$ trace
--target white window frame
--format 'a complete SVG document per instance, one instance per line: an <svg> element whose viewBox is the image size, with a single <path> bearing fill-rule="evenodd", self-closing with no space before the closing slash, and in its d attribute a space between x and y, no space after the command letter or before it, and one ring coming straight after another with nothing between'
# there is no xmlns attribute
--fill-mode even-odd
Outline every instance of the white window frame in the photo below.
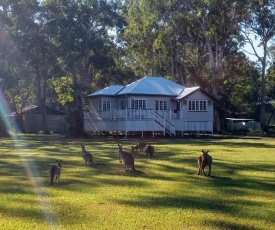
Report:
<svg viewBox="0 0 275 230"><path fill-rule="evenodd" d="M156 100L155 103L155 110L167 110L167 101L163 100Z"/></svg>
<svg viewBox="0 0 275 230"><path fill-rule="evenodd" d="M192 111L206 112L208 107L207 108L208 103L207 105L207 100L189 100L188 103L188 111L194 112Z"/></svg>
<svg viewBox="0 0 275 230"><path fill-rule="evenodd" d="M131 102L131 108L134 109L144 109L144 111L147 107L147 100L143 99L132 99Z"/></svg>
<svg viewBox="0 0 275 230"><path fill-rule="evenodd" d="M102 101L99 103L99 111L107 111L111 110L111 102L109 101L104 101L106 100Z"/></svg>

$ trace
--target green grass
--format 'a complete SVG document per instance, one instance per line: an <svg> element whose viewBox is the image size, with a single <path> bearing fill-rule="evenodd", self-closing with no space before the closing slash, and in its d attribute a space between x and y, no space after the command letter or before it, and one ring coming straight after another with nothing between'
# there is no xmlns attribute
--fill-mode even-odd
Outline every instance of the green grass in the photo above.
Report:
<svg viewBox="0 0 275 230"><path fill-rule="evenodd" d="M0 229L125 229L250 229L275 229L275 139L261 138L212 138L151 139L145 140L155 146L155 159L147 159L143 153L134 153L137 173L124 172L123 164L118 162L117 151L117 143L122 143L125 150L130 151L131 147L138 140L130 139L98 138L88 139L66 139L59 136L48 136L27 135L19 136L16 140L8 139L0 139L0 197L1 201L0 210ZM202 149L210 150L210 154L213 158L212 178L197 175L197 159ZM57 158L64 161L60 184L49 185L47 172L50 164L54 163ZM93 153L95 165L91 167L86 166L80 154L81 150L80 143L86 143L86 149Z"/></svg>

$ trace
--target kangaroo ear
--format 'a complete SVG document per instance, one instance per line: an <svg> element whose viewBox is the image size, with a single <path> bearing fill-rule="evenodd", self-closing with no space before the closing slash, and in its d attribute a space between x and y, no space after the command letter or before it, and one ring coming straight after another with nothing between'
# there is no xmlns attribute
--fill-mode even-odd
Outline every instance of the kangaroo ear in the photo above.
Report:
<svg viewBox="0 0 275 230"><path fill-rule="evenodd" d="M202 152L203 153L205 153L203 149Z"/></svg>

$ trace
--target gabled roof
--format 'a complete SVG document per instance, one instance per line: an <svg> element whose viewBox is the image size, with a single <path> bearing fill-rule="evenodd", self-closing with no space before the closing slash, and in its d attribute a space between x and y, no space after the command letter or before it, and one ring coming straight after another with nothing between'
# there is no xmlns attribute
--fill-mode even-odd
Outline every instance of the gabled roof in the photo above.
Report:
<svg viewBox="0 0 275 230"><path fill-rule="evenodd" d="M173 98L173 100L180 100L190 95L195 92L195 91L200 90L205 94L207 95L214 100L216 100L218 99L211 94L199 87L187 87L189 88L185 88L177 97Z"/></svg>
<svg viewBox="0 0 275 230"><path fill-rule="evenodd" d="M96 96L112 96L116 95L119 91L125 87L126 86L116 85L112 85L100 90L88 95L87 97Z"/></svg>
<svg viewBox="0 0 275 230"><path fill-rule="evenodd" d="M124 87L117 95L133 94L152 95L173 96L177 96L184 88L185 87L174 82L170 81L163 77L149 77L147 76L142 78L137 81L130 84Z"/></svg>
<svg viewBox="0 0 275 230"><path fill-rule="evenodd" d="M198 90L200 90L207 95L213 99L217 100L214 96L199 87L185 87L181 85L171 81L163 77L151 76L146 76L132 83L125 86L119 85L114 85L110 86L88 95L87 97L100 96L107 96L130 95L148 95L167 96L171 97L175 100L180 100L188 96Z"/></svg>
<svg viewBox="0 0 275 230"><path fill-rule="evenodd" d="M178 100L182 99L187 96L191 94L197 90L198 89L200 88L198 87L189 87L191 88L186 88L175 98L174 99L174 100Z"/></svg>

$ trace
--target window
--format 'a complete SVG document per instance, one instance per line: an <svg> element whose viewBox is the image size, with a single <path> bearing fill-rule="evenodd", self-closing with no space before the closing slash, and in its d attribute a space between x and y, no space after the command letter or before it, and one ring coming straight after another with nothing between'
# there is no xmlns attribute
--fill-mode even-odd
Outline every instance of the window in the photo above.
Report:
<svg viewBox="0 0 275 230"><path fill-rule="evenodd" d="M112 109L111 108L111 102L109 101L101 101L101 103L99 103L99 111L104 111Z"/></svg>
<svg viewBox="0 0 275 230"><path fill-rule="evenodd" d="M207 101L205 100L190 100L188 106L189 104L189 111L207 111Z"/></svg>
<svg viewBox="0 0 275 230"><path fill-rule="evenodd" d="M131 108L134 109L146 109L146 100L133 100L132 98Z"/></svg>
<svg viewBox="0 0 275 230"><path fill-rule="evenodd" d="M156 101L155 108L155 110L167 110L167 101Z"/></svg>

